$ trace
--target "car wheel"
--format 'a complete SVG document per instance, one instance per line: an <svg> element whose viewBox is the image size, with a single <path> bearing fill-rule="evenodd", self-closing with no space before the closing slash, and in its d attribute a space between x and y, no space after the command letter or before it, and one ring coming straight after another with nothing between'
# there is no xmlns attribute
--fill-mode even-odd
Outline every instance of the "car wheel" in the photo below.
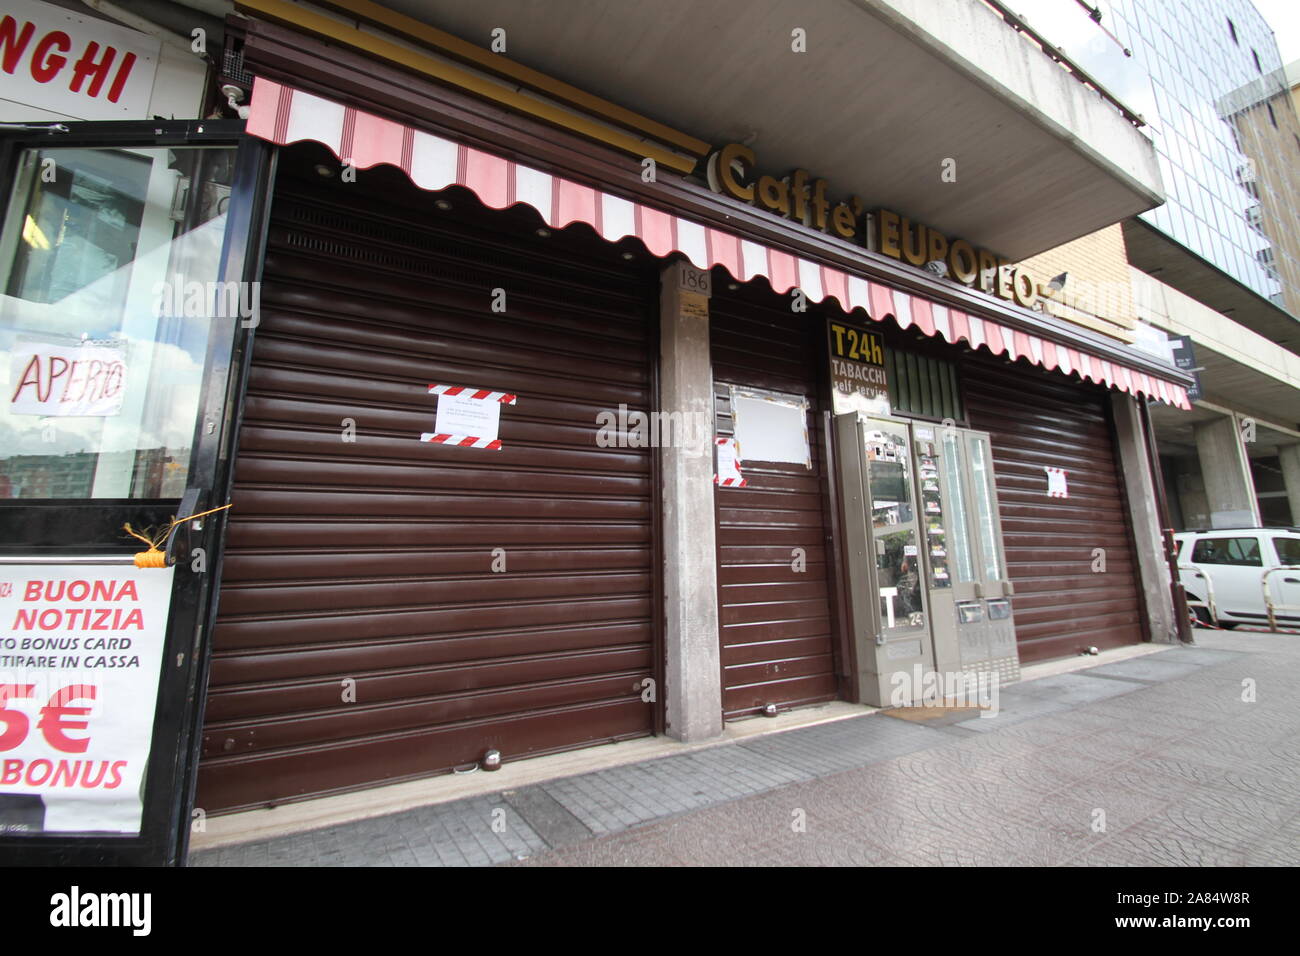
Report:
<svg viewBox="0 0 1300 956"><path fill-rule="evenodd" d="M1209 628L1215 626L1207 608L1203 606L1195 606L1190 608L1193 626Z"/></svg>
<svg viewBox="0 0 1300 956"><path fill-rule="evenodd" d="M1230 622L1220 621L1218 626L1223 629L1228 630L1232 630L1236 629L1239 625L1235 622Z"/></svg>

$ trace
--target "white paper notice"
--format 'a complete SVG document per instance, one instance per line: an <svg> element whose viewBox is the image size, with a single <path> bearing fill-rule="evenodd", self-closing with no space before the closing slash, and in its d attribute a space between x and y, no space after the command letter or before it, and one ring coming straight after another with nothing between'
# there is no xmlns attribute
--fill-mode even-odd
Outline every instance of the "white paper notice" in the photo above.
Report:
<svg viewBox="0 0 1300 956"><path fill-rule="evenodd" d="M472 437L494 442L498 438L501 409L501 402L491 399L477 399L464 394L456 395L442 394L438 400L435 430L438 434Z"/></svg>
<svg viewBox="0 0 1300 956"><path fill-rule="evenodd" d="M1067 472L1063 469L1044 466L1048 479L1048 494L1053 497L1068 498Z"/></svg>
<svg viewBox="0 0 1300 956"><path fill-rule="evenodd" d="M76 565L0 565L0 682L5 731L0 737L0 833L103 832L137 833L140 829L142 785L149 755L174 570Z"/></svg>
<svg viewBox="0 0 1300 956"><path fill-rule="evenodd" d="M88 346L69 346L40 343L18 343L11 351L11 375L10 412L17 415L105 417L119 415L124 397L127 369L122 349Z"/></svg>
<svg viewBox="0 0 1300 956"><path fill-rule="evenodd" d="M810 452L806 424L806 412L803 400L779 401L733 393L732 407L735 418L736 437L744 451L747 460L754 461L800 464L811 468Z"/></svg>
<svg viewBox="0 0 1300 956"><path fill-rule="evenodd" d="M721 486L730 487L742 487L747 485L739 467L738 449L734 438L720 438L716 440L717 454L717 470L714 481Z"/></svg>

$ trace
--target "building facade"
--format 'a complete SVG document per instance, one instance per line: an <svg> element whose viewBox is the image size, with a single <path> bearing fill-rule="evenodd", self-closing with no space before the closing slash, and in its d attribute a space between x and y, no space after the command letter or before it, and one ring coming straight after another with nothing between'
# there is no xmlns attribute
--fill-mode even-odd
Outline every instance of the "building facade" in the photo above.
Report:
<svg viewBox="0 0 1300 956"><path fill-rule="evenodd" d="M1149 75L1153 92L1149 122L1168 195L1167 203L1123 222L1122 230L1130 263L1139 343L1153 352L1176 355L1199 376L1192 414L1153 416L1172 528L1181 529L1294 525L1300 500L1300 447L1296 315L1300 300L1300 250L1296 238L1300 215L1300 127L1271 29L1248 0L1223 3L1117 1L1100 7L1105 24Z"/></svg>
<svg viewBox="0 0 1300 956"><path fill-rule="evenodd" d="M1137 346L1137 317L1079 294L1123 276L1121 222L1162 201L1157 157L1131 108L1093 85L1002 4L968 2L942 13L895 0L811 12L798 3L717 4L708 15L776 25L739 35L729 63L684 2L555 24L533 5L244 1L231 9L193 116L177 121L66 123L16 107L5 141L4 345L10 357L3 480L10 667L38 673L92 741L97 702L143 701L102 756L108 785L65 766L54 742L30 734L6 800L12 856L94 851L103 859L182 859L191 816L245 811L655 733L690 742L719 735L727 721L836 699L885 706L915 698L913 669L988 681L1015 680L1022 664L1177 635L1148 424L1153 403L1186 413L1191 376ZM0 27L8 64L55 30L39 3ZM91 657L77 626L104 610L116 644ZM114 86L102 40L80 71ZM836 92L869 80L890 96L847 99ZM104 658L113 676L71 679ZM76 777L89 795L57 789L55 779Z"/></svg>

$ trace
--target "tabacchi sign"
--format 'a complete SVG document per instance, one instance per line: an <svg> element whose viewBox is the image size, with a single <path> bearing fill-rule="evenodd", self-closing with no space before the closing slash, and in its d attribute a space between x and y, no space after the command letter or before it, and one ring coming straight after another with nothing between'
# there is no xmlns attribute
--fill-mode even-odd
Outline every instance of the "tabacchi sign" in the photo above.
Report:
<svg viewBox="0 0 1300 956"><path fill-rule="evenodd" d="M0 26L0 98L77 119L96 120L146 118L160 49L160 40L111 22L78 16L64 9L30 0L5 0Z"/></svg>
<svg viewBox="0 0 1300 956"><path fill-rule="evenodd" d="M930 263L941 263L947 275L955 281L1031 308L1038 295L1032 276L1009 261L962 239L950 239L938 231L884 208L868 209L857 195L833 203L828 197L828 182L822 178L812 178L805 169L796 169L782 180L769 175L754 176L756 157L753 151L742 144L729 144L710 154L706 171L711 189L837 237L861 243L871 249L921 268Z"/></svg>

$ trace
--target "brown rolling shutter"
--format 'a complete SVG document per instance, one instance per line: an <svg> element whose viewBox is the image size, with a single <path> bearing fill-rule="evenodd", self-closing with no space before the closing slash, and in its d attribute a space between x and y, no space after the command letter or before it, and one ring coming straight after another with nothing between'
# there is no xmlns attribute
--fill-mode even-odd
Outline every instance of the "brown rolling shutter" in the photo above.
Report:
<svg viewBox="0 0 1300 956"><path fill-rule="evenodd" d="M772 305L773 294L746 289L737 294L716 293L710 305L711 337L717 435L733 435L728 385L734 384L805 396L809 401L808 425L813 466L743 462L746 487L716 489L717 539L724 711L729 718L755 713L767 704L796 705L835 699L837 680L832 644L833 624L826 548L828 515L821 411L817 385L821 320ZM807 570L794 570L795 549L803 549Z"/></svg>
<svg viewBox="0 0 1300 956"><path fill-rule="evenodd" d="M200 767L198 805L210 810L247 807L445 771L497 748L506 759L652 733L653 709L633 686L654 673L653 608L657 600L653 458L649 449L597 446L597 417L603 409L651 409L656 287L626 268L580 262L490 233L508 213L482 214L483 229L428 228L438 218L426 193L366 193L361 183L325 190L280 177L238 456ZM419 441L436 420L432 382L516 392L519 404L501 410L501 450L457 448ZM506 313L489 310L492 289L506 289ZM344 701L345 680L355 681L355 702ZM347 420L355 422L355 442L341 438Z"/></svg>
<svg viewBox="0 0 1300 956"><path fill-rule="evenodd" d="M1017 639L1022 663L1072 655L1092 645L1103 649L1143 641L1142 607L1124 487L1118 470L1106 392L1038 369L968 359L961 367L970 426L990 432L1009 575L1015 586L1014 604ZM1048 497L1045 465L1067 470L1068 499ZM1092 571L1097 547L1105 550L1105 573Z"/></svg>

